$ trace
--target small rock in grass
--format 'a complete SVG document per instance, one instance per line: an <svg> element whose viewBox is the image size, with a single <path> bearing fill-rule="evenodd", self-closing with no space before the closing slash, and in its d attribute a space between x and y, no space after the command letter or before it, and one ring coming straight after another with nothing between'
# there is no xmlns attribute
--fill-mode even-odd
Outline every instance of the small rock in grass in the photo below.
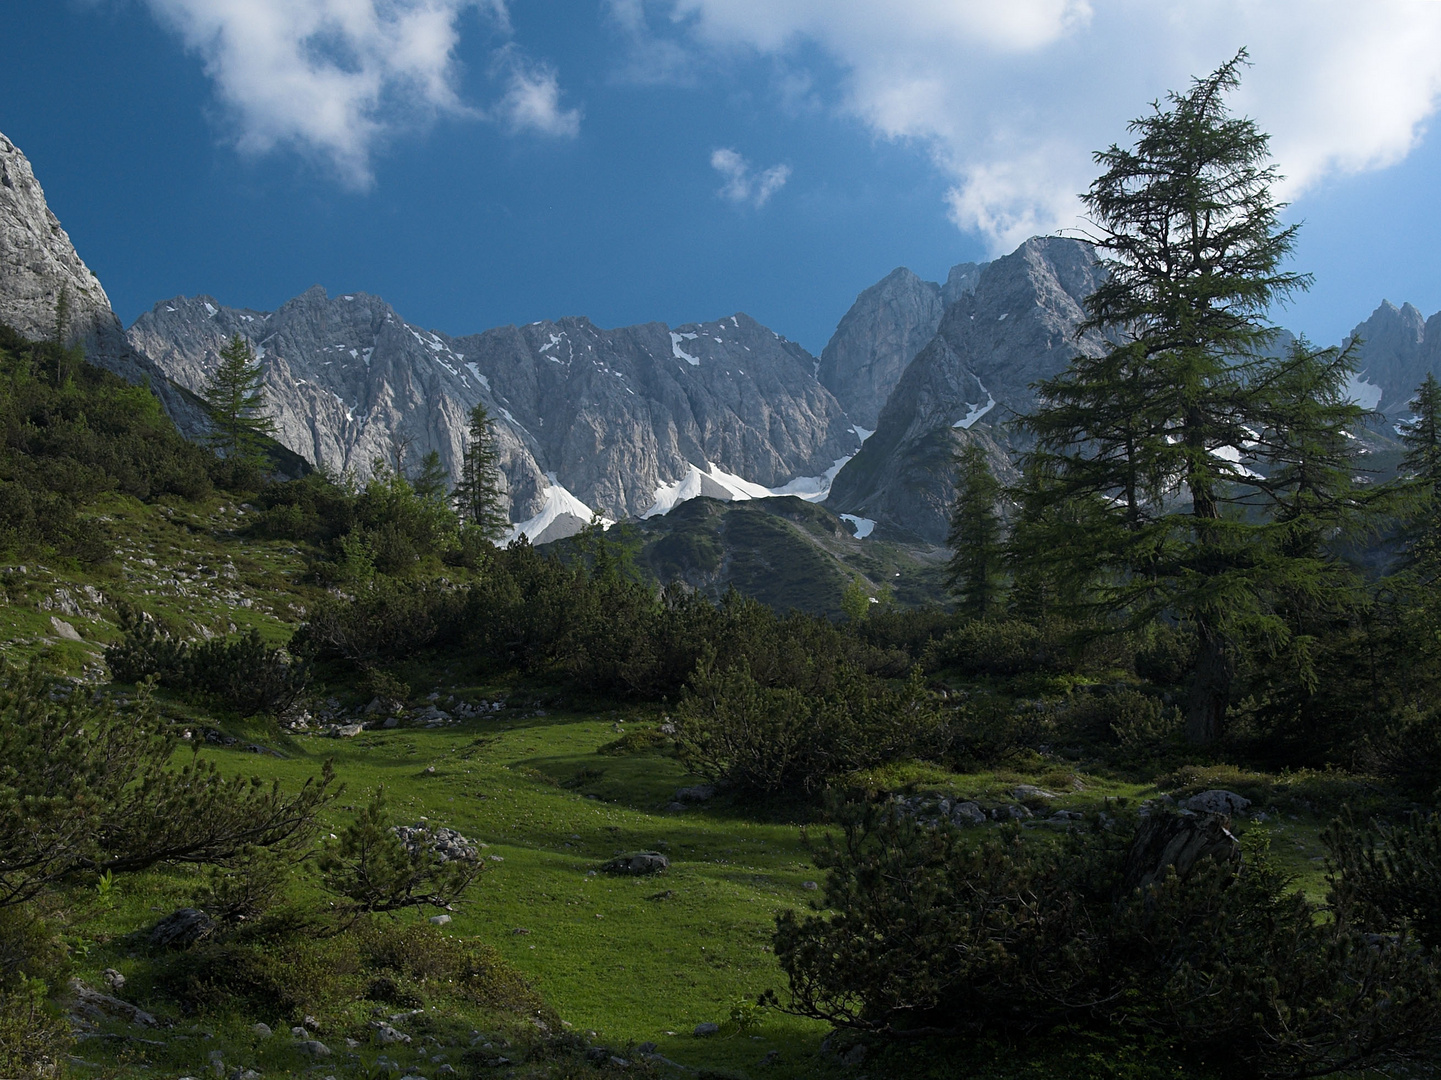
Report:
<svg viewBox="0 0 1441 1080"><path fill-rule="evenodd" d="M124 987L126 980L124 975L114 968L107 968L102 973L102 978L105 983L114 990L118 990Z"/></svg>
<svg viewBox="0 0 1441 1080"><path fill-rule="evenodd" d="M373 1036L374 1042L378 1045L385 1046L395 1044L410 1044L411 1036L399 1031L388 1023L378 1022L374 1025Z"/></svg>
<svg viewBox="0 0 1441 1080"><path fill-rule="evenodd" d="M451 916L446 914L441 914L429 918L429 922L433 925L440 926L444 926L452 921Z"/></svg>
<svg viewBox="0 0 1441 1080"><path fill-rule="evenodd" d="M360 735L364 730L364 725L357 723L353 724L341 725L335 727L332 731L333 737L340 738L348 738Z"/></svg>
<svg viewBox="0 0 1441 1080"><path fill-rule="evenodd" d="M814 881L804 881L802 884L802 888L808 891L813 891L818 889L818 883Z"/></svg>
<svg viewBox="0 0 1441 1080"><path fill-rule="evenodd" d="M1019 801L1050 800L1058 797L1055 793L1049 792L1034 785L1022 784L1014 788L1012 792L1013 797Z"/></svg>
<svg viewBox="0 0 1441 1080"><path fill-rule="evenodd" d="M185 948L209 936L215 930L215 923L204 911L191 908L181 908L161 920L150 932L149 941L152 946L160 948Z"/></svg>
<svg viewBox="0 0 1441 1080"><path fill-rule="evenodd" d="M610 860L601 866L602 871L611 874L634 876L647 875L662 872L668 868L669 862L666 856L658 852L650 851L628 853Z"/></svg>
<svg viewBox="0 0 1441 1080"><path fill-rule="evenodd" d="M331 1055L331 1051L326 1045L319 1041L311 1039L300 1042L297 1047L299 1051L315 1058L327 1057Z"/></svg>
<svg viewBox="0 0 1441 1080"><path fill-rule="evenodd" d="M270 1038L272 1034L272 1029L267 1025L263 1023L256 1023L253 1027L253 1032L258 1038L265 1039Z"/></svg>
<svg viewBox="0 0 1441 1080"><path fill-rule="evenodd" d="M708 1037L717 1034L720 1029L718 1023L708 1022L699 1023L694 1029L692 1034L696 1037Z"/></svg>

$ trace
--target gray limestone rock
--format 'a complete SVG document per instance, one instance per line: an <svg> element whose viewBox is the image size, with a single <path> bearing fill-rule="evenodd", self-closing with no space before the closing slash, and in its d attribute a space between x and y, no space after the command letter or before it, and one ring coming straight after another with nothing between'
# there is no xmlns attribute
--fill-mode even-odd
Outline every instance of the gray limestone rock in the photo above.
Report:
<svg viewBox="0 0 1441 1080"><path fill-rule="evenodd" d="M1194 812L1216 814L1229 817L1244 810L1251 805L1251 801L1236 793L1221 789L1212 789L1187 798L1180 803L1183 808Z"/></svg>
<svg viewBox="0 0 1441 1080"><path fill-rule="evenodd" d="M1384 300L1367 320L1357 325L1347 339L1348 343L1356 342L1361 380L1382 391L1375 407L1391 422L1410 416L1409 401L1427 374L1441 373L1441 312L1426 319L1417 308L1407 302L1399 308Z"/></svg>
<svg viewBox="0 0 1441 1080"><path fill-rule="evenodd" d="M860 445L840 404L816 379L811 355L740 313L715 322L670 328L660 322L605 331L582 317L504 327L457 338L408 324L383 300L360 292L331 297L317 285L271 313L229 308L206 296L165 300L135 321L128 335L178 384L196 390L208 380L224 343L237 332L252 342L265 370L265 388L281 442L313 463L366 478L378 459L413 470L425 452L435 450L452 476L459 474L472 406L481 401L494 419L502 482L513 522L528 522L533 542L567 536L587 523L593 509L614 520L652 510L661 489L688 481L719 496L728 494L709 473L712 466L768 488L827 473Z"/></svg>
<svg viewBox="0 0 1441 1080"><path fill-rule="evenodd" d="M1212 858L1221 863L1237 864L1241 856L1239 843L1226 827L1226 817L1214 814L1157 812L1149 815L1142 821L1126 857L1122 873L1123 893L1148 886L1173 868L1180 879L1188 877L1202 859Z"/></svg>
<svg viewBox="0 0 1441 1080"><path fill-rule="evenodd" d="M945 541L954 493L954 453L967 441L978 441L989 451L998 474L1009 478L1013 435L1004 425L1035 406L1032 382L1059 373L1076 354L1099 355L1107 344L1093 332L1077 339L1074 333L1084 318L1083 303L1103 277L1092 247L1082 242L1058 237L1037 237L980 270L973 292L963 294L947 309L936 334L908 366L880 414L875 433L837 475L826 504L830 509L885 522L937 545Z"/></svg>
<svg viewBox="0 0 1441 1080"><path fill-rule="evenodd" d="M874 429L880 412L907 365L934 335L946 308L975 288L982 266L970 262L953 267L944 286L924 280L902 266L858 295L821 354L818 378L834 393L853 422L867 429Z"/></svg>
<svg viewBox="0 0 1441 1080"><path fill-rule="evenodd" d="M136 383L147 383L184 434L195 438L209 429L209 422L199 401L168 381L156 365L130 344L99 280L80 257L63 227L48 205L28 159L10 140L0 133L0 319L31 339L49 339L55 335L57 302L63 287L71 304L67 341L83 343L87 359Z"/></svg>

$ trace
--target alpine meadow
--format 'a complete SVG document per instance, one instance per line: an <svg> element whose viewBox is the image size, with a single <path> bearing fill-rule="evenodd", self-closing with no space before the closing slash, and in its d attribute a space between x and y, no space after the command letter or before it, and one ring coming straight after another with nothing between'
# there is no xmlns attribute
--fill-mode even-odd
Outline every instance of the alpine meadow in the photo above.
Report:
<svg viewBox="0 0 1441 1080"><path fill-rule="evenodd" d="M1035 237L932 282L902 267L860 293L819 356L740 311L706 322L601 327L579 315L454 335L411 324L378 295L311 288L267 312L201 295L162 300L125 327L47 204L28 158L0 140L0 1078L413 1080L644 1077L948 1080L1279 1080L1441 1077L1441 320L1385 303L1335 346L1285 329L1286 304L1313 286L1270 135L1237 105L1258 68L1246 50L1151 104L1093 158L1082 229ZM476 121L571 137L552 69L504 45L510 112ZM734 214L760 216L793 174L714 151ZM369 97L441 79L417 65ZM344 199L366 200L380 174L353 179Z"/></svg>

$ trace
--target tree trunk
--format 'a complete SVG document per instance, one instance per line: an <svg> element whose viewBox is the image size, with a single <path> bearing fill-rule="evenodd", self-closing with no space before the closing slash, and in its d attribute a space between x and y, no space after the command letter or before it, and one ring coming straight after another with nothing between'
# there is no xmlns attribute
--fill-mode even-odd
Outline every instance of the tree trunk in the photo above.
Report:
<svg viewBox="0 0 1441 1080"><path fill-rule="evenodd" d="M1232 659L1225 638L1213 627L1203 622L1197 627L1200 640L1196 667L1189 698L1186 730L1187 740L1194 744L1212 744L1220 739L1224 730L1225 713L1229 702L1231 685L1234 672Z"/></svg>

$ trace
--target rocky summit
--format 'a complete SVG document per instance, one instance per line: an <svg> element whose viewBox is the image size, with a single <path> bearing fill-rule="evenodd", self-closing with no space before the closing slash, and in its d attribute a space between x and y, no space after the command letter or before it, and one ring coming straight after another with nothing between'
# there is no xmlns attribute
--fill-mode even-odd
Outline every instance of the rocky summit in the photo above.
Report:
<svg viewBox="0 0 1441 1080"><path fill-rule="evenodd" d="M69 315L64 332L67 342L82 342L88 358L134 382L148 382L182 432L193 437L209 429L206 415L200 403L170 383L146 356L132 348L99 280L84 263L55 214L50 209L29 161L16 145L0 133L0 320L34 340L54 338L57 330L57 306L62 289L68 299Z"/></svg>
<svg viewBox="0 0 1441 1080"><path fill-rule="evenodd" d="M965 263L953 267L944 286L924 279L902 266L859 294L821 354L818 377L832 391L857 426L874 430L881 410L907 365L935 334L946 308L973 289L985 264Z"/></svg>
<svg viewBox="0 0 1441 1080"><path fill-rule="evenodd" d="M1075 335L1084 317L1083 303L1101 278L1093 247L1080 241L1051 237L1029 239L1011 254L984 266L972 290L963 292L946 311L936 333L905 370L878 417L876 429L859 454L838 473L827 505L838 512L887 522L931 543L944 543L953 493L954 452L964 441L980 440L993 450L997 468L1007 472L1013 434L1004 424L1035 405L1031 383L1060 372L1078 352L1097 356L1105 346L1099 334Z"/></svg>
<svg viewBox="0 0 1441 1080"><path fill-rule="evenodd" d="M1441 313L1434 314L1428 319L1409 302L1398 307L1384 300L1367 320L1357 325L1346 341L1356 348L1360 370L1359 401L1393 421L1410 416L1409 401L1428 373L1441 369Z"/></svg>

